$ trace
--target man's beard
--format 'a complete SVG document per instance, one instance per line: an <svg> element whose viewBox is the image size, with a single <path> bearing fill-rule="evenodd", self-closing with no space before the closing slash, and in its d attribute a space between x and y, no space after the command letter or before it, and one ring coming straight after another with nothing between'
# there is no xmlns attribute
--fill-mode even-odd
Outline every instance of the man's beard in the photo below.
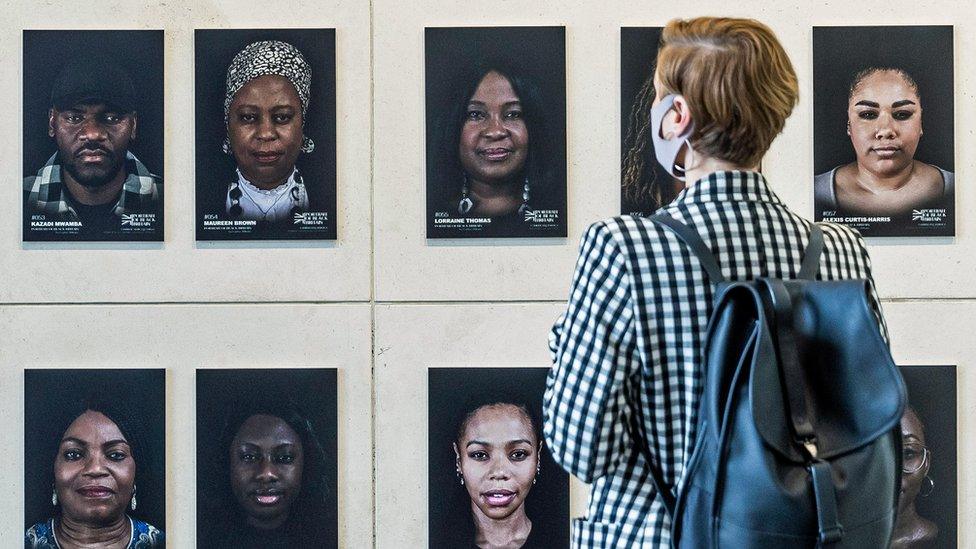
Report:
<svg viewBox="0 0 976 549"><path fill-rule="evenodd" d="M124 160L109 153L106 155L110 162L103 167L97 166L85 166L80 163L77 158L73 156L68 158L62 152L62 166L74 180L83 186L90 189L96 189L105 185L115 179L124 164Z"/></svg>

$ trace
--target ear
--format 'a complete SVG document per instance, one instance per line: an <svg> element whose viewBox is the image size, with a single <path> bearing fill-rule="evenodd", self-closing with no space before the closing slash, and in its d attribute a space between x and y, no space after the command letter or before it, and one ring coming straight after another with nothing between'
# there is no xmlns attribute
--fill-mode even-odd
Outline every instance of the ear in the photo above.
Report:
<svg viewBox="0 0 976 549"><path fill-rule="evenodd" d="M662 132L666 137L670 132L675 136L682 135L686 132L693 122L689 105L683 96L677 95L675 98L672 111L676 114L672 116L666 116L663 125Z"/></svg>
<svg viewBox="0 0 976 549"><path fill-rule="evenodd" d="M55 134L54 123L55 119L57 115L57 110L53 107L49 109L49 124L48 131L49 137L53 138Z"/></svg>
<svg viewBox="0 0 976 549"><path fill-rule="evenodd" d="M456 461L459 465L460 459L460 453L458 448L456 442L452 443L452 447L455 453L456 459Z"/></svg>
<svg viewBox="0 0 976 549"><path fill-rule="evenodd" d="M849 119L846 125L846 133L849 137L851 134L851 127Z"/></svg>
<svg viewBox="0 0 976 549"><path fill-rule="evenodd" d="M137 137L138 115L136 111L133 111L131 115L132 117L132 128L130 137L130 141L134 141Z"/></svg>

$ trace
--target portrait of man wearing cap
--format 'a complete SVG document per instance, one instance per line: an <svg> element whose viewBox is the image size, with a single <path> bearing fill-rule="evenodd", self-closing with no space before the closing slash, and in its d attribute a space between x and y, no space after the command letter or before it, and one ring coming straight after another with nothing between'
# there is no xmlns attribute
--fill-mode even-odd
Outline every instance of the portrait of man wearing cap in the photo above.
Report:
<svg viewBox="0 0 976 549"><path fill-rule="evenodd" d="M25 212L32 218L76 228L77 235L86 240L114 240L140 226L152 226L161 207L162 179L151 172L130 150L139 133L136 90L132 79L119 63L96 57L68 61L53 82L49 107L47 132L57 149L37 172L24 180Z"/></svg>

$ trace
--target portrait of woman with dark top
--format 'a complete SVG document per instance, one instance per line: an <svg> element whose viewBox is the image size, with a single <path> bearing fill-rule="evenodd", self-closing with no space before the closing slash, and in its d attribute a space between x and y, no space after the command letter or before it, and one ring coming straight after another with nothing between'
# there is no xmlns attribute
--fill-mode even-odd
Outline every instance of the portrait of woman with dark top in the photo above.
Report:
<svg viewBox="0 0 976 549"><path fill-rule="evenodd" d="M538 87L511 67L501 62L492 62L469 72L440 125L438 187L447 191L445 208L460 216L489 217L497 224L518 224L525 221L525 213L532 210L533 188L541 197L551 184L550 156L547 152L547 134Z"/></svg>
<svg viewBox="0 0 976 549"><path fill-rule="evenodd" d="M213 453L214 485L205 490L203 499L205 524L198 524L198 541L203 547L222 548L314 548L335 546L334 515L326 501L326 494L336 488L329 485L325 471L327 461L324 449L310 419L295 403L269 399L237 402L226 415L219 440L219 451Z"/></svg>
<svg viewBox="0 0 976 549"><path fill-rule="evenodd" d="M952 201L954 190L954 173L914 158L916 150L924 134L923 103L916 80L903 69L890 67L871 67L859 71L852 79L848 94L847 131L857 160L815 176L815 196L819 210L828 210L850 215L883 216L898 216L919 208L945 208Z"/></svg>
<svg viewBox="0 0 976 549"><path fill-rule="evenodd" d="M429 371L430 396L429 407L430 419L429 548L469 549L534 548L558 549L569 546L568 477L553 462L542 440L539 403L545 370L538 368L434 368Z"/></svg>
<svg viewBox="0 0 976 549"><path fill-rule="evenodd" d="M472 44L486 39L492 33L507 33L511 29L428 29L427 132L428 236L499 236L558 235L565 206L565 167L564 138L555 130L565 122L551 119L565 113L562 82L547 81L549 76L512 51L500 51L495 41L476 49ZM467 58L447 48L451 40L457 41L459 50L469 49ZM435 34L450 37L435 42ZM467 31L479 31L483 36L470 35ZM553 39L558 34L546 29ZM521 44L530 50L533 45Z"/></svg>
<svg viewBox="0 0 976 549"><path fill-rule="evenodd" d="M620 69L621 89L621 191L621 215L648 215L672 201L683 188L683 183L666 172L655 160L654 146L650 128L651 124L650 111L647 107L653 100L655 91L653 82L654 64L662 29L658 27L622 27L621 32L621 65Z"/></svg>
<svg viewBox="0 0 976 549"><path fill-rule="evenodd" d="M145 457L150 448L145 444L145 431L136 417L115 398L104 396L94 396L85 399L72 409L61 412L57 439L48 441L46 451L39 454L49 466L51 516L29 527L25 535L25 548L36 549L103 548L147 549L165 547L165 535L160 529L140 518L139 486L151 486L154 473Z"/></svg>
<svg viewBox="0 0 976 549"><path fill-rule="evenodd" d="M935 488L934 482L928 474L932 464L932 454L926 444L924 427L915 410L908 406L901 420L902 440L903 445L902 456L902 477L898 508L891 545L891 549L919 549L927 547L934 547L939 531L938 526L930 520L919 515L916 509L916 498L930 496Z"/></svg>

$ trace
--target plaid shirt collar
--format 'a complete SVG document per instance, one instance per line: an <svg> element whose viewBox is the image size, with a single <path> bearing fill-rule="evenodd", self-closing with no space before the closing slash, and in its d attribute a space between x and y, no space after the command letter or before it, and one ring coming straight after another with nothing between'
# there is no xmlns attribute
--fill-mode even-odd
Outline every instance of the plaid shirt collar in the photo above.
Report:
<svg viewBox="0 0 976 549"><path fill-rule="evenodd" d="M38 211L77 219L78 214L64 185L61 175L61 168L57 151L38 172L30 187L30 199L35 205ZM131 152L126 152L125 168L127 175L118 200L113 210L115 216L143 211L148 205L158 201L159 195L160 178L149 171Z"/></svg>
<svg viewBox="0 0 976 549"><path fill-rule="evenodd" d="M672 205L688 203L717 202L763 202L783 205L782 201L772 192L762 173L749 171L717 171L709 174L686 188L673 200Z"/></svg>

